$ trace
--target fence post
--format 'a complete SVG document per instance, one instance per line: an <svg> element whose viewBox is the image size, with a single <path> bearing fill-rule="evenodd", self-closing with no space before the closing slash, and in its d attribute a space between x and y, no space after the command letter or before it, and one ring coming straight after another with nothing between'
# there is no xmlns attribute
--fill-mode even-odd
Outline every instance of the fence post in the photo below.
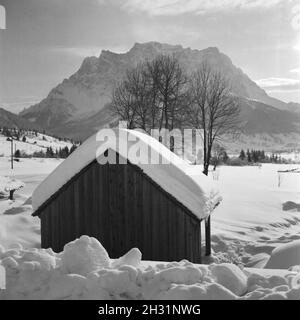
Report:
<svg viewBox="0 0 300 320"><path fill-rule="evenodd" d="M206 256L210 256L211 254L211 229L210 216L208 216L205 221L205 243L206 247L205 250L205 254Z"/></svg>

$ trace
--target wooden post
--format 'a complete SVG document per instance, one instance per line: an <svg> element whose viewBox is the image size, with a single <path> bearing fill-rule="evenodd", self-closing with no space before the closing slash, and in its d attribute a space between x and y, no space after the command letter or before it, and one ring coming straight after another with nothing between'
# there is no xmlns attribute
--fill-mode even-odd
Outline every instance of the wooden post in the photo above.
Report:
<svg viewBox="0 0 300 320"><path fill-rule="evenodd" d="M11 136L11 169L13 169L13 139Z"/></svg>
<svg viewBox="0 0 300 320"><path fill-rule="evenodd" d="M13 200L14 191L16 190L10 190L9 193L9 200Z"/></svg>
<svg viewBox="0 0 300 320"><path fill-rule="evenodd" d="M206 244L205 254L206 256L210 256L211 254L211 230L210 215L205 221L205 246Z"/></svg>
<svg viewBox="0 0 300 320"><path fill-rule="evenodd" d="M197 263L202 264L202 221L204 220L200 220L199 233L199 244L198 259Z"/></svg>

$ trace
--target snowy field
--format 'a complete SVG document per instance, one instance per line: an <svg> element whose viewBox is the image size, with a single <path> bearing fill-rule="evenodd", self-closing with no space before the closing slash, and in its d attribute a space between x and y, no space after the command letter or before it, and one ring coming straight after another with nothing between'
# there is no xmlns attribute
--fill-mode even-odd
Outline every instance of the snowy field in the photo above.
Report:
<svg viewBox="0 0 300 320"><path fill-rule="evenodd" d="M34 188L62 161L54 159L22 159L15 167L13 176L25 183L25 187L15 193L15 201L10 201L5 198L0 199L0 259L8 270L7 283L8 290L2 291L2 299L19 298L76 299L94 298L179 299L300 299L299 267L289 268L294 265L300 265L300 174L285 174L279 188L277 170L293 169L298 165L284 165L264 164L261 169L257 167L220 167L218 183L223 199L222 204L217 208L212 217L212 245L213 253L210 259L211 266L193 265L186 261L170 263L161 263L140 261L142 253L135 249L118 261L111 260L98 242L89 238L84 238L65 247L64 253L56 254L49 250L37 250L40 246L40 230L39 219L31 217L32 210L30 197ZM8 158L0 157L0 176L11 176Z"/></svg>
<svg viewBox="0 0 300 320"><path fill-rule="evenodd" d="M0 244L9 247L15 243L19 243L26 247L40 247L40 222L38 218L33 218L31 215L32 211L31 200L30 198L34 189L44 178L60 164L62 160L56 159L45 159L41 158L29 159L20 159L20 162L15 162L13 172L10 168L10 159L6 157L0 157L0 176L4 177L6 176L18 179L24 182L26 186L15 193L14 201L7 200L7 198L0 198Z"/></svg>
<svg viewBox="0 0 300 320"><path fill-rule="evenodd" d="M222 204L215 210L212 220L213 247L216 252L220 251L220 259L223 252L230 252L231 258L235 259L247 266L263 266L272 250L280 244L300 239L300 215L299 208L295 208L300 202L300 173L291 173L283 174L280 187L278 187L278 170L287 170L300 167L300 165L285 165L263 164L261 170L257 167L223 167L219 168L219 178L218 182L221 194L223 198Z"/></svg>

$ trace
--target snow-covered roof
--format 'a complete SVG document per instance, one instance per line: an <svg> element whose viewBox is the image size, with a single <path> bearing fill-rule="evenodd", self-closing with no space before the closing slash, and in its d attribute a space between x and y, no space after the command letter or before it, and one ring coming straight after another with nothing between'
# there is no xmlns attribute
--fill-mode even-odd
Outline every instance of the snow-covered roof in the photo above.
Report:
<svg viewBox="0 0 300 320"><path fill-rule="evenodd" d="M186 207L196 216L201 219L207 217L222 199L212 179L202 173L200 167L191 165L176 155L154 138L141 132L135 130L121 129L106 129L107 136L114 134L117 138L120 148L116 148L114 139L108 139L104 141L102 130L102 141L99 141L100 136L96 134L91 137L78 148L61 164L33 191L32 202L35 211L48 199L79 172L94 160L107 149L111 149L116 151L123 157L139 167L154 181ZM156 159L161 159L159 164L153 164ZM136 153L137 149L148 152ZM139 157L137 163L137 154Z"/></svg>

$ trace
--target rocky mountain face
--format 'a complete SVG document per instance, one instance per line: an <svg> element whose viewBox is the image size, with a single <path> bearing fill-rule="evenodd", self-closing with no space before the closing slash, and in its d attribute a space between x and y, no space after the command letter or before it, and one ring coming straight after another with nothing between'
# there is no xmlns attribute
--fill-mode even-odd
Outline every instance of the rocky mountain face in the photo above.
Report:
<svg viewBox="0 0 300 320"><path fill-rule="evenodd" d="M238 100L241 112L240 116L241 120L244 124L243 129L244 133L249 134L259 134L266 133L271 135L274 134L287 134L292 132L296 133L300 133L300 113L295 113L288 110L282 110L278 109L260 101L243 98L244 97L239 97Z"/></svg>
<svg viewBox="0 0 300 320"><path fill-rule="evenodd" d="M12 128L39 130L41 128L35 123L33 123L27 120L22 117L8 111L0 107L0 127L3 128L3 127Z"/></svg>
<svg viewBox="0 0 300 320"><path fill-rule="evenodd" d="M84 139L108 123L113 120L107 106L110 101L112 89L122 78L128 68L133 67L139 62L145 59L151 59L159 54L175 54L182 65L189 73L195 71L201 62L206 61L226 75L231 84L233 94L239 97L241 109L241 115L246 134L254 134L258 133L275 134L299 132L300 117L295 106L287 104L271 97L245 74L242 70L234 66L230 58L213 47L202 50L194 50L177 45L171 45L154 42L141 44L137 43L126 53L118 54L108 51L102 51L99 57L89 57L85 59L77 72L53 89L46 98L39 103L21 112L21 116L32 123L40 126L49 132L59 135L79 139Z"/></svg>
<svg viewBox="0 0 300 320"><path fill-rule="evenodd" d="M295 112L300 113L300 103L289 102L288 104L287 102L287 110L292 111L290 112Z"/></svg>

